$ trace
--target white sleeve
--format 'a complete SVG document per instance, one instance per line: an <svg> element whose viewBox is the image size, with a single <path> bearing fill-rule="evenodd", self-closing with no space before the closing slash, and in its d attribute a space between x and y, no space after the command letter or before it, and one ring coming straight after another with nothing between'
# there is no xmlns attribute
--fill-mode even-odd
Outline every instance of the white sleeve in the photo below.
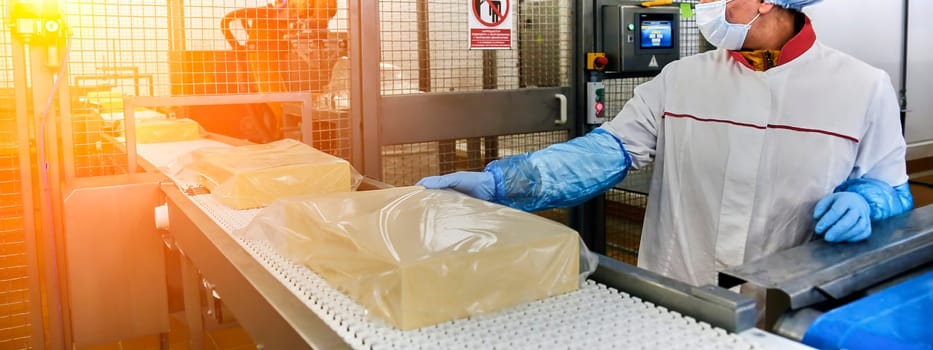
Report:
<svg viewBox="0 0 933 350"><path fill-rule="evenodd" d="M636 87L633 92L633 97L627 101L620 112L610 121L604 123L601 127L623 141L625 149L631 157L634 168L639 169L653 161L657 144L658 130L664 111L664 98L666 93L665 82L675 69L677 61L666 66L658 76Z"/></svg>
<svg viewBox="0 0 933 350"><path fill-rule="evenodd" d="M876 179L886 182L892 186L897 186L905 183L909 180L906 171L906 146L900 123L900 107L894 90L887 73L879 70L879 76L876 81L873 96L866 113L867 127L860 140L854 167L849 178L856 179L864 177Z"/></svg>

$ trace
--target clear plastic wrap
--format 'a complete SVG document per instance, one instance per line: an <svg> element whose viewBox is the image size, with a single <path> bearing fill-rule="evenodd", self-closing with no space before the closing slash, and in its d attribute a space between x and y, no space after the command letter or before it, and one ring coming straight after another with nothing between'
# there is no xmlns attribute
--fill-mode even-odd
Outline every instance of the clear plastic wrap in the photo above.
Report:
<svg viewBox="0 0 933 350"><path fill-rule="evenodd" d="M196 121L187 118L173 119L160 119L149 118L136 120L136 142L141 144L182 141L195 140L201 137L200 130L200 126Z"/></svg>
<svg viewBox="0 0 933 350"><path fill-rule="evenodd" d="M581 262L590 265L585 274L595 271L594 257L581 243L577 232L561 224L539 216L470 197L453 191L428 189L413 186L359 192L291 197L280 199L259 212L250 224L236 232L246 238L268 240L284 256L297 263L305 265L367 309L369 313L401 329L412 329L464 317L493 311L576 290L579 284Z"/></svg>
<svg viewBox="0 0 933 350"><path fill-rule="evenodd" d="M220 148L202 148L192 152L189 160L179 162L197 174L199 183L208 189L218 202L235 209L244 209L262 207L281 197L297 195L353 191L363 179L347 161L320 151L308 145L292 139L283 139L272 143Z"/></svg>

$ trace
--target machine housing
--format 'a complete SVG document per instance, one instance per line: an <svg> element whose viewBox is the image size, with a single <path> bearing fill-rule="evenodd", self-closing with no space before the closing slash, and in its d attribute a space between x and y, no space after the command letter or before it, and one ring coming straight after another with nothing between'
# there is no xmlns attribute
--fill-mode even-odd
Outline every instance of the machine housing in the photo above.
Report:
<svg viewBox="0 0 933 350"><path fill-rule="evenodd" d="M679 9L674 7L660 8L645 8L637 6L621 5L606 5L601 8L602 20L602 37L603 50L609 60L606 70L617 72L638 72L657 73L667 64L680 58Z"/></svg>

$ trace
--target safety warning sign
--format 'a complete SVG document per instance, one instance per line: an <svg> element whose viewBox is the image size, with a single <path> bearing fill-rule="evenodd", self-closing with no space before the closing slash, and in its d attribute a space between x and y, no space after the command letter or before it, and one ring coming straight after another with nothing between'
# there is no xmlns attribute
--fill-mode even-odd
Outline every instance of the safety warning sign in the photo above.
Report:
<svg viewBox="0 0 933 350"><path fill-rule="evenodd" d="M468 0L470 5L469 14L470 49L511 49L512 37L513 32L512 25L512 21L511 0Z"/></svg>

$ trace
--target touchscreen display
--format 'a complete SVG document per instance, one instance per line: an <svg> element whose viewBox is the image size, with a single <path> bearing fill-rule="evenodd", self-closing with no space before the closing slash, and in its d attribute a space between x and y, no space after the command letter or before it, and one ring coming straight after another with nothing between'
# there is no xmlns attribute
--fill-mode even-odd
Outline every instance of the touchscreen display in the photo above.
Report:
<svg viewBox="0 0 933 350"><path fill-rule="evenodd" d="M640 47L644 49L657 48L672 48L672 21L668 20L642 20L640 24L641 34Z"/></svg>

